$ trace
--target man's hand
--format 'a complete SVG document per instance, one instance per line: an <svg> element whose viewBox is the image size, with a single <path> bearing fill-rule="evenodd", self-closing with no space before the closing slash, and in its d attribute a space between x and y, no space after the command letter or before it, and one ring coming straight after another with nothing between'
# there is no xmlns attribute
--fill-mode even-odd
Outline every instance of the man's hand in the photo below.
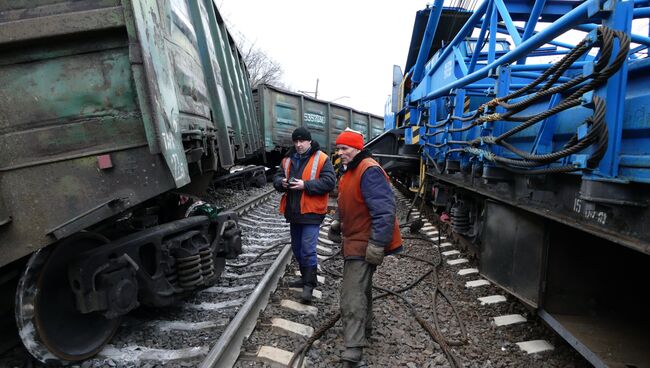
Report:
<svg viewBox="0 0 650 368"><path fill-rule="evenodd" d="M336 243L341 243L342 240L341 235L341 228L340 223L338 220L334 220L331 224L330 228L328 232L328 239Z"/></svg>
<svg viewBox="0 0 650 368"><path fill-rule="evenodd" d="M369 240L366 250L365 260L369 263L377 266L381 264L385 255L384 251L384 247L380 245L375 243L371 240Z"/></svg>
<svg viewBox="0 0 650 368"><path fill-rule="evenodd" d="M304 190L304 181L300 179L294 179L294 181L290 182L289 185L289 189L296 190Z"/></svg>
<svg viewBox="0 0 650 368"><path fill-rule="evenodd" d="M282 179L281 184L282 182L282 187L286 189L287 187L288 189L289 185L287 179L285 178L286 179Z"/></svg>

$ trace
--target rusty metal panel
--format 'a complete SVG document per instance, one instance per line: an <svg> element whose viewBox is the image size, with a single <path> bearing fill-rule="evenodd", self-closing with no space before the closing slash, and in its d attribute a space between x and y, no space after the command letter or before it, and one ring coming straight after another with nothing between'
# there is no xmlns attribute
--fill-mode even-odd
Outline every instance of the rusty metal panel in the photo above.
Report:
<svg viewBox="0 0 650 368"><path fill-rule="evenodd" d="M47 37L62 36L77 33L84 31L94 31L102 29L107 29L123 27L124 23L123 13L120 6L110 8L94 9L74 13L74 18L70 18L70 14L59 14L48 16L45 21L39 18L35 18L24 20L20 22L10 22L4 25L3 32L0 32L0 43L19 42Z"/></svg>
<svg viewBox="0 0 650 368"><path fill-rule="evenodd" d="M130 68L126 45L125 48L102 51L96 53L44 60L31 63L0 66L0 130L5 133L0 136L0 172L41 163L67 159L79 155L96 154L126 147L146 145L146 140L141 129L135 129L140 123L140 113L131 87Z"/></svg>
<svg viewBox="0 0 650 368"><path fill-rule="evenodd" d="M181 129L179 121L179 109L174 80L174 72L166 39L165 23L167 19L164 15L165 1L154 1L132 0L132 6L138 37L142 52L142 60L148 81L148 93L160 148L174 179L176 186L180 187L190 182L188 168L182 144Z"/></svg>
<svg viewBox="0 0 650 368"><path fill-rule="evenodd" d="M339 106L331 106L330 111L331 111L330 118L330 143L331 141L330 149L334 150L335 146L334 143L338 135L344 130L350 126L350 111Z"/></svg>
<svg viewBox="0 0 650 368"><path fill-rule="evenodd" d="M369 123L369 117L367 114L363 114L358 112L352 112L351 124L350 128L362 133L364 138L364 142L368 142L370 140L369 137L370 130Z"/></svg>
<svg viewBox="0 0 650 368"><path fill-rule="evenodd" d="M377 116L371 115L370 116L370 136L368 140L374 139L376 137L382 134L384 130L384 122L383 118Z"/></svg>
<svg viewBox="0 0 650 368"><path fill-rule="evenodd" d="M229 65L231 71L230 75L232 79L232 87L234 92L234 96L236 96L240 114L240 129L242 129L242 134L244 145L244 152L248 155L252 153L253 138L253 134L251 130L250 119L251 119L249 110L246 106L247 103L244 89L249 87L248 81L244 79L242 68L236 53L236 48L233 41L229 37L224 23L222 26L222 35L227 35L227 56L230 60Z"/></svg>
<svg viewBox="0 0 650 368"><path fill-rule="evenodd" d="M161 155L150 155L146 144L140 147L111 152L112 169L99 170L96 156L88 156L3 172L0 176L0 193L12 218L12 222L0 229L0 267L33 252L49 243L83 229L113 215L117 214L134 205L175 187L174 182L168 171Z"/></svg>
<svg viewBox="0 0 650 368"><path fill-rule="evenodd" d="M129 16L125 13L120 19L124 26L107 28L101 22L96 25L101 32L89 32L85 22L74 33L71 25L61 25L67 32L45 35L51 42L16 42L0 43L0 224L0 266L7 264L44 246L114 215L176 186L162 156L150 154L143 121L142 106L133 66L138 60L126 31ZM49 2L18 2L13 8L0 12L0 33L30 24L37 24L41 13L73 22L78 9L84 14L93 13L93 6L102 6L114 13L114 4L105 1ZM100 156L110 158L111 165L101 165Z"/></svg>
<svg viewBox="0 0 650 368"><path fill-rule="evenodd" d="M328 103L321 101L308 98L304 98L304 104L302 117L303 119L303 125L310 131L313 140L318 142L324 151L327 151L329 135L327 134L329 117L328 112Z"/></svg>
<svg viewBox="0 0 650 368"><path fill-rule="evenodd" d="M207 45L213 55L211 58L212 62L216 63L215 70L216 85L223 110L223 126L220 126L219 137L224 135L227 140L231 132L233 137L233 148L228 141L229 151L239 159L245 158L244 145L242 134L242 129L240 125L242 120L238 106L233 85L233 79L231 76L231 59L227 54L229 51L227 34L222 33L222 27L223 22L218 16L218 12L211 0L204 0L201 8L205 13L206 19L205 28L206 38L209 44ZM219 124L218 118L216 123ZM219 147L223 147L221 143Z"/></svg>
<svg viewBox="0 0 650 368"><path fill-rule="evenodd" d="M269 105L267 120L265 123L266 134L271 137L272 146L289 147L293 144L291 137L293 130L300 126L302 119L300 115L301 103L300 97L294 95L275 93L270 89L269 97L265 102Z"/></svg>

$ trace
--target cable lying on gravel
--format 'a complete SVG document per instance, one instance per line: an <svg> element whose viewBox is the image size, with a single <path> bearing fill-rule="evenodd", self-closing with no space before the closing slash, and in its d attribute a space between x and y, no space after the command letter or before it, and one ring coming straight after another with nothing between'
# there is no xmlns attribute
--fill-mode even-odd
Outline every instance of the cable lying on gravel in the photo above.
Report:
<svg viewBox="0 0 650 368"><path fill-rule="evenodd" d="M291 244L291 241L282 240L280 241L275 242L268 248L261 252L255 257L250 261L244 264L228 264L228 267L239 268L243 268L249 266L254 263L258 260L265 254L281 246ZM283 234L287 236L289 235L287 234Z"/></svg>
<svg viewBox="0 0 650 368"><path fill-rule="evenodd" d="M384 292L373 297L373 301L389 296L393 296L405 303L409 308L413 314L416 320L431 337L441 348L447 359L452 367L462 367L461 361L449 347L466 344L468 340L468 335L466 329L455 305L449 296L440 288L437 273L440 262L435 263L431 261L415 256L404 253L399 253L395 256L409 258L429 264L432 267L408 285L398 290L392 290L379 286L373 285L374 289ZM441 334L437 316L435 312L433 314L434 325L433 327L420 315L412 302L407 298L401 294L417 285L426 278L429 274L433 274L433 289L432 294L434 309L437 302L437 294L440 294L450 305L460 326L461 331L464 338L460 341L452 341L448 340ZM341 316L340 310L338 311L317 329L302 346L295 351L288 365L289 367L302 366L304 360L307 353L315 341L322 337L326 331L335 325ZM435 244L434 240L421 236L402 236L403 239L421 240L430 242ZM343 277L339 273L326 268L321 264L322 269L327 273L338 278ZM341 254L341 249L337 253L325 259L323 262L335 258ZM418 220L400 224L400 227L408 226ZM438 260L442 259L438 254ZM440 241L440 236L439 234L438 244Z"/></svg>

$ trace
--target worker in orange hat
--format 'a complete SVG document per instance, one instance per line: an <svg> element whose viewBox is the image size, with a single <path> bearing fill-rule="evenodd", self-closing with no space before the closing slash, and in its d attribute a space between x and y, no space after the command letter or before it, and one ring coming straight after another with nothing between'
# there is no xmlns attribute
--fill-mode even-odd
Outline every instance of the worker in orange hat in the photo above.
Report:
<svg viewBox="0 0 650 368"><path fill-rule="evenodd" d="M343 363L350 367L362 365L363 352L372 324L372 278L375 270L382 262L385 255L401 251L402 241L396 216L396 200L387 175L380 165L373 159L369 151L363 149L363 134L347 128L335 140L337 153L346 169L339 181L338 207L340 224L333 223L331 228L340 228L343 236L344 267L341 294L341 315L343 327L345 349L342 355Z"/></svg>

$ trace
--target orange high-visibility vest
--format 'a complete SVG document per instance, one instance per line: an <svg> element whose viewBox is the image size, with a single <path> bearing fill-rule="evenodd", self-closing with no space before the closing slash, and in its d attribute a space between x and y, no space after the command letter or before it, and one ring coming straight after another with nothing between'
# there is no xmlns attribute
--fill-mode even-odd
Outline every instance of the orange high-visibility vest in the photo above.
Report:
<svg viewBox="0 0 650 368"><path fill-rule="evenodd" d="M303 191L300 202L300 213L303 214L309 213L324 214L327 212L329 193L318 195L311 195L304 191ZM326 154L319 150L312 154L303 171L301 179L304 181L314 180L318 178L323 167L328 157ZM285 157L282 161L281 165L284 171L287 181L290 177L291 158ZM284 193L281 199L280 206L280 213L284 214L285 212L287 197L287 193Z"/></svg>
<svg viewBox="0 0 650 368"><path fill-rule="evenodd" d="M375 166L381 167L376 161L371 158L364 158L355 169L349 169L342 176L339 181L339 186L338 205L343 236L343 249L344 257L353 256L365 257L367 245L371 235L372 229L372 225L370 213L362 194L361 189L361 179L364 172L369 168ZM398 221L396 216L391 243L385 248L385 252L389 253L401 246L402 242ZM389 178L382 168L382 171L388 182Z"/></svg>

